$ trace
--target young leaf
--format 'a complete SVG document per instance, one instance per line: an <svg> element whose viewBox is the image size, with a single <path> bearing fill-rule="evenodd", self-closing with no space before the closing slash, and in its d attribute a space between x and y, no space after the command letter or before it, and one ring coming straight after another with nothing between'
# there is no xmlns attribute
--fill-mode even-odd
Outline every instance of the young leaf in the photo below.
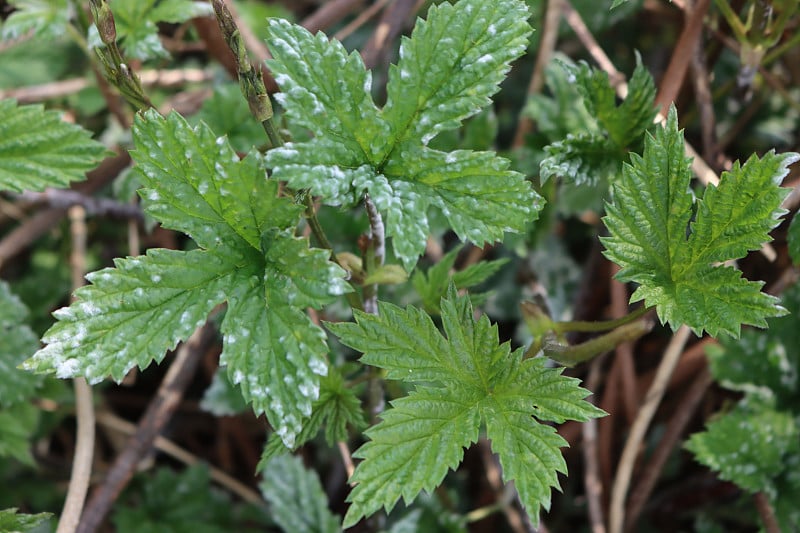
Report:
<svg viewBox="0 0 800 533"><path fill-rule="evenodd" d="M620 165L625 161L631 145L638 143L642 135L653 123L657 110L654 104L656 91L654 81L637 56L637 64L630 81L628 94L621 104L617 106L615 92L609 81L608 75L604 71L593 69L585 62L578 65L561 62L579 92L588 113L597 122L600 132L570 134L563 140L555 142L545 148L547 156L540 164L541 179L545 181L554 176L565 178L577 184L595 183L601 180L611 181L619 172Z"/></svg>
<svg viewBox="0 0 800 533"><path fill-rule="evenodd" d="M296 188L309 188L331 205L354 205L368 193L380 211L385 212L387 235L392 236L395 254L409 272L424 248L429 228L427 209L434 206L443 212L460 238L480 244L502 238L503 231L520 231L541 210L541 200L521 174L508 170L508 162L490 153L465 151L441 152L427 148L427 143L439 132L458 127L462 121L489 104L512 60L524 52L528 34L527 9L519 0L490 1L462 0L454 5L444 3L431 8L427 21L419 21L410 39L403 40L399 65L390 69L387 106L379 111L370 97L371 77L357 53L348 55L341 44L281 20L271 20L268 43L275 59L268 62L282 91L277 97L289 117L315 134L311 141L290 143L267 154L267 162L276 177Z"/></svg>
<svg viewBox="0 0 800 533"><path fill-rule="evenodd" d="M795 213L788 230L787 240L788 242L789 254L794 264L800 264L800 217Z"/></svg>
<svg viewBox="0 0 800 533"><path fill-rule="evenodd" d="M28 372L21 371L17 367L26 358L35 352L39 346L37 335L24 323L29 311L25 306L10 290L7 284L0 280L0 373L3 377L0 381L0 408L7 407L13 404L28 399L41 382L41 377Z"/></svg>
<svg viewBox="0 0 800 533"><path fill-rule="evenodd" d="M0 122L0 189L19 192L23 190L42 190L47 187L65 187L71 182L85 179L85 172L95 167L108 153L103 145L91 139L91 134L79 126L64 122L57 111L45 111L42 105L18 105L13 99L0 100L0 114L3 118Z"/></svg>
<svg viewBox="0 0 800 533"><path fill-rule="evenodd" d="M704 330L713 336L724 333L738 338L742 323L765 328L766 318L784 314L776 298L759 291L763 283L744 280L738 270L718 263L743 257L748 251L758 249L769 237L768 232L778 224L778 218L785 212L780 205L787 192L779 186L788 166L800 157L792 153L780 155L770 152L760 158L753 156L743 165L735 164L731 171L723 173L718 187L710 186L694 206L692 194L688 189L691 178L690 163L684 156L683 135L678 129L674 106L669 113L667 124L646 139L643 158L632 154L632 164L624 166L622 177L613 187L613 203L608 205L604 221L611 235L602 239L607 257L622 267L617 276L619 280L640 283L630 301L644 300L647 306L655 306L662 322L669 323L675 330L681 324L686 324L699 334ZM696 221L692 221L696 207Z"/></svg>
<svg viewBox="0 0 800 533"><path fill-rule="evenodd" d="M257 413L264 412L287 446L292 446L319 392L319 376L327 374L325 334L300 309L307 306L320 307L348 289L342 268L328 260L329 252L308 247L308 242L292 235L302 209L289 199L278 196L278 182L266 179L260 157L252 155L240 161L224 137L217 137L204 125L193 128L177 113L164 118L151 110L137 117L134 130L136 168L146 188L141 192L148 212L165 226L188 233L201 248L189 252L153 249L144 257L115 260L116 267L87 275L92 284L76 291L76 303L55 313L58 322L43 336L47 345L24 364L27 368L41 372L54 372L60 377L84 376L94 383L109 375L119 381L136 363L141 367L162 359L165 352L187 338L216 305L228 301L228 309L221 328L225 340L221 361Z"/></svg>
<svg viewBox="0 0 800 533"><path fill-rule="evenodd" d="M561 369L546 368L544 358L522 360L522 350L511 351L508 344L499 344L496 329L485 315L475 322L468 297L458 297L452 284L441 304L443 325L446 337L439 333L428 315L412 306L404 310L390 304L380 304L379 316L356 312L356 323L328 324L329 328L347 345L364 353L361 362L386 369L388 377L416 383L416 389L406 397L393 401L380 423L366 432L370 440L353 454L363 459L350 480L357 484L348 498L352 503L345 518L346 528L383 506L389 511L401 497L408 503L422 490L431 491L441 482L449 469L455 469L461 460L464 448L477 440L481 422L485 423L494 451L500 455L506 481L513 480L530 515L535 516L540 506L549 508L551 487L557 486L556 472L566 472L566 465L558 448L566 444L553 428L534 420L561 422L568 419L584 421L603 413L582 399L588 394L574 379L561 376Z"/></svg>
<svg viewBox="0 0 800 533"><path fill-rule="evenodd" d="M265 477L259 486L272 511L272 517L285 532L336 533L341 532L341 522L338 516L332 514L328 507L327 497L316 474L306 469L300 458L286 455L272 458L264 468Z"/></svg>

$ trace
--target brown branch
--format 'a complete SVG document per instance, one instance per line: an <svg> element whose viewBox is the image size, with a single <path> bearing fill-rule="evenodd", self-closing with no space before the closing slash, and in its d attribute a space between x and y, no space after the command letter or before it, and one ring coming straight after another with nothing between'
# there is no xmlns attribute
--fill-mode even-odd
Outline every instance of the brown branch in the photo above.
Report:
<svg viewBox="0 0 800 533"><path fill-rule="evenodd" d="M639 477L639 482L631 493L626 513L627 518L625 531L634 531L634 527L672 451L676 445L713 380L707 366L696 376L675 410L675 414L671 419L655 451Z"/></svg>
<svg viewBox="0 0 800 533"><path fill-rule="evenodd" d="M592 418L582 424L582 434L583 442L582 449L584 461L584 484L588 506L591 529L592 533L605 533L602 498L603 488L598 461L597 432L598 424L597 419ZM588 377L586 381L586 388L591 391L596 390L600 384L602 368L605 357L600 357L592 361ZM585 401L595 404L594 395L590 395Z"/></svg>
<svg viewBox="0 0 800 533"><path fill-rule="evenodd" d="M376 0L370 7L363 11L352 21L334 35L333 38L337 40L342 41L366 23L388 4L392 0Z"/></svg>
<svg viewBox="0 0 800 533"><path fill-rule="evenodd" d="M365 0L331 0L321 4L321 6L309 16L302 20L300 24L312 33L326 29L338 22L354 11L362 5Z"/></svg>
<svg viewBox="0 0 800 533"><path fill-rule="evenodd" d="M53 208L66 209L72 206L81 206L88 216L107 216L131 219L139 221L143 221L143 214L139 206L134 204L124 204L108 198L100 198L89 196L73 190L49 188L42 192L24 192L16 196L19 200L36 204L44 204Z"/></svg>
<svg viewBox="0 0 800 533"><path fill-rule="evenodd" d="M213 328L208 324L194 332L187 342L180 347L156 394L139 422L136 434L130 439L125 448L117 457L102 484L95 489L77 529L77 533L94 533L100 526L116 500L133 475L137 465L143 456L151 449L156 438L171 418L191 380L205 347L213 341L215 333Z"/></svg>
<svg viewBox="0 0 800 533"><path fill-rule="evenodd" d="M767 533L782 533L779 525L773 508L769 501L769 499L764 492L757 492L753 497L757 510Z"/></svg>
<svg viewBox="0 0 800 533"><path fill-rule="evenodd" d="M388 9L384 11L382 18L376 27L372 35L364 47L361 54L367 68L374 68L383 61L388 45L396 39L400 34L409 18L415 13L416 5L416 0L395 0Z"/></svg>

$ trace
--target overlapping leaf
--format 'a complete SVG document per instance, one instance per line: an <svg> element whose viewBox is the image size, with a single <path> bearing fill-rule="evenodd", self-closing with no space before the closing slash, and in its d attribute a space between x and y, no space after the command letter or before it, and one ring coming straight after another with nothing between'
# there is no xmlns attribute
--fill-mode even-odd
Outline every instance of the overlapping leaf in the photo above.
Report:
<svg viewBox="0 0 800 533"><path fill-rule="evenodd" d="M70 17L70 4L68 0L12 0L8 3L16 9L6 20L3 24L0 36L3 40L18 38L30 32L40 37L47 38L55 38L63 36Z"/></svg>
<svg viewBox="0 0 800 533"><path fill-rule="evenodd" d="M637 57L637 66L630 80L628 96L617 106L615 92L605 72L591 68L585 63L574 65L562 62L564 68L580 94L589 115L595 119L599 131L570 134L564 140L556 141L545 148L547 156L539 166L543 182L556 175L577 184L594 183L601 181L611 181L618 174L622 163L627 160L627 153L631 146L638 144L643 134L653 123L656 113L654 102L656 93L654 81Z"/></svg>
<svg viewBox="0 0 800 533"><path fill-rule="evenodd" d="M37 350L39 346L37 336L25 322L29 311L25 306L10 290L7 284L0 280L0 376L4 376L0 381L0 408L8 407L12 404L28 399L41 382L41 377L18 369L17 366Z"/></svg>
<svg viewBox="0 0 800 533"><path fill-rule="evenodd" d="M229 307L222 325L225 346L220 359L257 413L264 412L287 446L291 446L319 393L319 376L326 373L324 333L300 310L307 306L321 307L346 290L343 269L328 260L328 252L309 248L307 240L292 236L301 209L289 199L278 196L278 182L266 179L261 159L253 154L240 161L224 137L216 137L205 124L193 128L177 113L165 118L150 110L137 118L134 130L136 168L146 189L141 190L148 212L166 226L189 234L201 248L188 252L154 249L142 257L115 260L115 267L88 275L91 284L76 291L76 303L55 313L58 322L43 336L47 345L24 364L39 372L54 372L60 377L84 376L94 383L109 375L119 381L133 365L145 366L188 337L216 305L228 301Z"/></svg>
<svg viewBox="0 0 800 533"><path fill-rule="evenodd" d="M0 100L0 186L0 190L20 191L25 190L42 190L47 187L64 187L71 182L85 179L85 172L92 169L108 153L103 145L91 139L91 134L79 126L64 122L57 111L45 111L42 105L17 105L13 99Z"/></svg>
<svg viewBox="0 0 800 533"><path fill-rule="evenodd" d="M266 158L276 177L297 188L309 188L331 205L354 205L367 193L386 216L387 234L393 237L395 253L409 271L424 248L429 228L426 210L434 206L443 212L460 238L480 244L502 238L504 231L519 231L538 214L542 201L520 174L508 170L508 162L489 153L464 151L440 152L427 148L427 143L440 132L454 128L489 104L512 60L524 52L530 28L526 22L528 8L517 0L490 2L463 0L454 5L445 3L432 7L426 20L419 20L411 37L402 41L400 62L390 70L387 105L380 111L370 97L371 77L358 54L347 54L341 44L280 20L270 20L270 46L274 59L268 62L282 91L277 97L292 120L314 133L314 139L270 151Z"/></svg>
<svg viewBox="0 0 800 533"><path fill-rule="evenodd" d="M566 466L558 448L566 444L552 428L537 421L585 420L603 413L583 400L588 393L577 385L577 380L561 376L561 369L546 368L543 358L522 360L522 350L512 352L507 344L498 344L497 330L484 316L475 322L468 297L456 297L455 289L451 284L447 298L441 301L442 321L446 337L439 333L428 315L412 306L404 310L389 304L381 304L379 316L356 313L356 323L329 324L329 328L346 344L364 353L361 362L386 369L388 377L415 383L417 388L406 397L394 401L379 424L366 432L370 440L353 454L363 459L350 481L357 483L349 497L352 504L345 518L346 527L383 507L390 510L401 497L408 503L422 490L430 491L440 484L449 469L455 469L462 459L464 448L477 440L481 422L485 423L494 450L501 456L506 481L514 480L530 516L535 516L540 506L549 507L551 487L557 486L556 472L566 472Z"/></svg>
<svg viewBox="0 0 800 533"><path fill-rule="evenodd" d="M52 513L24 514L17 514L17 508L0 509L0 531L11 531L23 533L30 531L34 531L40 527L44 521L48 520Z"/></svg>
<svg viewBox="0 0 800 533"><path fill-rule="evenodd" d="M730 172L723 173L719 187L709 186L702 199L695 204L688 188L691 177L690 163L684 156L683 135L678 129L676 111L671 108L666 126L647 138L643 157L632 155L632 164L624 166L622 178L613 187L613 203L607 206L608 215L603 219L611 236L601 239L607 249L605 255L621 266L617 279L640 283L630 301L644 300L646 305L656 307L660 319L675 328L684 323L698 333L704 330L713 335L724 333L738 337L742 323L764 327L766 318L784 313L776 298L760 292L761 283L744 280L737 269L717 264L733 259L738 259L770 239L768 232L777 225L779 216L785 212L779 207L787 192L779 187L789 165L800 157L796 154L777 155L772 151L760 158L753 156L742 167L737 163Z"/></svg>

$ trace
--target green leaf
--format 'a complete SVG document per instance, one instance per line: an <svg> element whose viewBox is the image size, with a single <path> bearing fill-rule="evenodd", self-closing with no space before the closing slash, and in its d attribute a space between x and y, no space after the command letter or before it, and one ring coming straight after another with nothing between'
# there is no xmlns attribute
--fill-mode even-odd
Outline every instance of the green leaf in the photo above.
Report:
<svg viewBox="0 0 800 533"><path fill-rule="evenodd" d="M429 313L437 315L441 313L439 306L440 301L445 295L451 278L457 289L465 289L481 283L497 272L508 260L502 259L490 261L483 261L469 266L463 270L451 273L457 257L463 246L459 245L442 257L442 259L425 272L417 269L412 279L412 283L422 299L424 309ZM470 294L473 305L477 296L480 300L480 294Z"/></svg>
<svg viewBox="0 0 800 533"><path fill-rule="evenodd" d="M513 60L524 52L530 30L525 3L514 0L487 3L476 0L462 0L455 5L443 4L432 7L426 22L419 19L410 39L403 40L400 63L389 71L388 104L380 111L371 98L371 77L357 53L347 54L341 44L282 20L271 20L268 43L275 59L268 62L282 91L276 98L293 121L313 132L314 138L306 142L293 142L269 152L266 157L276 179L287 181L292 188L307 188L331 205L355 205L367 194L384 215L388 235L393 237L394 252L409 272L424 249L429 229L427 209L434 206L443 212L460 238L481 245L501 239L505 231L522 231L541 209L541 200L521 174L508 170L509 163L491 153L466 151L440 152L425 146L439 132L459 127L462 121L488 105Z"/></svg>
<svg viewBox="0 0 800 533"><path fill-rule="evenodd" d="M234 416L245 411L247 407L246 403L239 388L232 383L225 369L220 367L215 373L212 379L211 385L205 391L200 406L204 410L218 417L225 416Z"/></svg>
<svg viewBox="0 0 800 533"><path fill-rule="evenodd" d="M91 139L91 134L79 126L64 122L57 111L45 111L42 105L17 105L15 100L0 100L0 115L3 119L0 123L0 189L18 192L24 190L42 190L48 187L65 187L71 182L85 179L85 172L95 167L107 154L107 150L99 143Z"/></svg>
<svg viewBox="0 0 800 533"><path fill-rule="evenodd" d="M547 156L541 163L540 171L543 182L554 176L559 176L576 184L595 183L602 179L612 182L632 145L638 144L643 134L652 124L657 112L654 102L656 93L655 84L637 54L637 65L631 77L627 97L617 106L615 90L611 85L607 73L601 70L593 69L585 62L576 65L560 61L570 80L580 94L589 116L593 117L599 131L574 131L567 135L566 139L555 142L545 148ZM567 94L566 88L562 88L561 93Z"/></svg>
<svg viewBox="0 0 800 533"><path fill-rule="evenodd" d="M38 349L39 345L37 336L25 322L28 314L27 308L10 290L7 284L0 280L0 373L3 377L0 381L0 407L5 407L25 400L29 398L42 381L41 377L18 369L17 366Z"/></svg>
<svg viewBox="0 0 800 533"><path fill-rule="evenodd" d="M324 425L326 442L331 446L340 441L347 441L349 435L348 425L360 431L367 425L361 406L360 401L353 390L345 386L344 379L336 368L329 368L328 375L320 378L320 391L319 398L312 404L312 414L304 424L302 430L298 435L294 444L294 449L298 448L316 436ZM277 434L272 434L269 439L264 449L256 471L263 471L270 459L292 450L285 446Z"/></svg>
<svg viewBox="0 0 800 533"><path fill-rule="evenodd" d="M31 403L22 402L0 410L0 457L11 457L29 466L34 466L35 462L30 450L32 445L31 441L39 422L39 410Z"/></svg>
<svg viewBox="0 0 800 533"><path fill-rule="evenodd" d="M192 18L211 15L213 11L209 3L186 0L115 0L111 5L116 27L117 39L121 44L126 55L132 58L143 60L169 57L168 52L164 49L158 36L158 29L157 24L161 22L174 23L182 23ZM96 36L96 28L92 31Z"/></svg>
<svg viewBox="0 0 800 533"><path fill-rule="evenodd" d="M319 377L327 372L325 335L300 309L328 304L348 289L342 268L329 260L329 252L310 248L307 239L295 238L293 233L302 209L287 198L278 196L279 183L266 179L261 158L254 154L240 161L224 137L217 137L205 124L193 128L177 113L165 118L150 110L138 116L133 130L136 149L132 154L145 189L141 192L148 212L165 226L188 233L201 248L187 252L153 249L145 257L115 260L116 267L88 275L92 285L76 290L76 303L55 313L58 320L42 339L49 344L25 363L26 368L42 372L55 372L60 378L82 375L94 383L109 375L119 381L134 364L144 367L190 335L216 305L228 301L228 310L221 327L224 347L220 360L257 414L264 412L287 446L291 446L318 395Z"/></svg>
<svg viewBox="0 0 800 533"><path fill-rule="evenodd" d="M444 3L432 6L426 20L418 19L410 39L403 38L400 49L400 59L397 65L390 68L387 90L387 102L384 112L398 141L398 146L408 140L419 140L424 145L439 132L459 127L462 120L477 113L480 109L490 104L490 99L507 73L510 63L525 52L531 29L527 22L529 15L526 5L521 2L483 2L479 0L463 0L454 5Z"/></svg>
<svg viewBox="0 0 800 533"><path fill-rule="evenodd" d="M0 510L0 531L9 532L18 532L22 533L34 530L43 524L43 522L49 519L52 515L51 513L25 514L17 514L17 508L10 508L8 509Z"/></svg>
<svg viewBox="0 0 800 533"><path fill-rule="evenodd" d="M796 214L793 218L790 224L787 237L788 242L789 254L794 264L800 264L800 217Z"/></svg>
<svg viewBox="0 0 800 533"><path fill-rule="evenodd" d="M610 8L610 10L615 8L627 2L629 0L613 0L613 2Z"/></svg>
<svg viewBox="0 0 800 533"><path fill-rule="evenodd" d="M264 470L265 476L259 486L265 499L269 502L273 520L286 532L337 533L342 530L339 517L332 514L328 507L327 497L316 474L305 468L300 458L285 455L270 459Z"/></svg>
<svg viewBox="0 0 800 533"><path fill-rule="evenodd" d="M757 249L770 238L768 232L778 224L778 218L785 212L780 205L787 192L779 186L788 166L800 157L792 153L780 155L770 152L759 158L754 155L743 165L735 164L731 171L723 173L719 187L709 186L703 197L695 203L688 187L691 179L690 163L684 156L683 134L678 129L676 112L672 107L665 127L646 139L643 158L632 154L632 164L624 166L622 178L613 186L613 204L607 205L607 216L603 219L611 235L601 239L606 248L605 255L622 267L616 279L640 283L630 301L644 300L647 306L655 306L662 322L670 324L673 329L684 323L699 335L704 330L713 336L724 333L738 338L742 324L766 327L766 318L784 314L776 299L759 291L763 283L744 280L737 269L717 264L742 257L749 251ZM692 221L696 209L696 221Z"/></svg>
<svg viewBox="0 0 800 533"><path fill-rule="evenodd" d="M63 36L70 17L70 6L68 0L10 0L10 5L16 9L6 20L0 33L0 39L5 40L16 39L30 32L41 38L57 38Z"/></svg>
<svg viewBox="0 0 800 533"><path fill-rule="evenodd" d="M382 422L367 431L370 440L353 454L362 459L351 480L357 484L348 498L352 503L345 518L346 527L384 506L389 511L401 497L408 503L422 490L430 491L440 484L449 469L455 469L463 457L463 449L478 439L481 420L485 423L494 450L500 455L506 481L514 480L529 514L535 517L540 506L549 507L550 488L557 485L556 473L567 469L558 447L566 444L552 428L534 420L563 422L566 418L583 421L603 413L583 400L588 392L577 386L577 380L561 376L561 369L546 368L543 358L522 360L522 350L511 352L508 344L499 344L496 326L491 326L486 315L475 321L468 297L457 297L453 284L441 304L444 335L440 334L427 314L413 307L405 309L381 303L378 316L356 312L356 323L327 324L343 343L363 353L362 362L385 369L389 378L416 383L416 389L407 396L392 402L392 408L384 412Z"/></svg>
<svg viewBox="0 0 800 533"><path fill-rule="evenodd" d="M224 83L214 87L212 96L204 101L202 106L196 115L191 116L193 124L205 123L218 135L225 135L233 147L238 151L248 152L259 145L264 143L264 132L262 127L252 116L245 100L242 96L238 83Z"/></svg>
<svg viewBox="0 0 800 533"><path fill-rule="evenodd" d="M705 432L693 434L685 446L695 454L697 460L719 473L721 478L735 483L751 493L762 491L772 498L777 496L774 480L785 468L784 460L787 454L800 452L800 430L791 413L773 410L765 404L749 405L745 401L728 413L707 425Z"/></svg>

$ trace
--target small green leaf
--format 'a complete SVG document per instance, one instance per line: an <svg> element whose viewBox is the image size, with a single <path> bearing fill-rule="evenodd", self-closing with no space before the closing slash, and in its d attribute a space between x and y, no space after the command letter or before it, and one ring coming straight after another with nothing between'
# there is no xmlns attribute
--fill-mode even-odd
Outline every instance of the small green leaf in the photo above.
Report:
<svg viewBox="0 0 800 533"><path fill-rule="evenodd" d="M204 101L202 106L196 115L192 115L193 124L205 123L218 135L223 135L227 136L231 144L237 151L248 152L259 145L264 143L264 132L262 126L252 117L246 101L242 96L238 83L224 83L214 87L212 96Z"/></svg>
<svg viewBox="0 0 800 533"><path fill-rule="evenodd" d="M787 237L788 242L789 254L794 264L800 264L800 217L796 214L793 218L790 224Z"/></svg>
<svg viewBox="0 0 800 533"><path fill-rule="evenodd" d="M29 398L42 381L40 376L20 370L16 367L38 349L39 345L37 336L25 322L28 314L28 310L18 297L11 293L7 284L0 279L0 373L3 377L0 381L0 407L5 407L20 402Z"/></svg>
<svg viewBox="0 0 800 533"><path fill-rule="evenodd" d="M770 152L759 158L754 155L743 165L735 164L731 171L723 173L719 187L709 186L703 198L695 204L688 188L691 177L690 163L684 156L684 141L677 125L677 116L673 106L666 125L647 138L643 158L632 154L632 165L624 165L622 178L613 185L614 202L606 207L608 213L604 220L611 236L600 238L606 247L605 255L622 267L616 279L640 283L630 301L644 300L647 306L655 306L662 322L667 322L675 329L685 323L698 334L705 330L713 336L724 333L738 338L742 324L766 327L766 318L784 314L776 298L759 291L763 283L744 280L738 270L717 264L732 259L737 259L769 240L768 232L778 224L778 218L785 212L779 205L788 192L779 186L790 165L800 157L792 153L780 155ZM696 221L691 222L696 207Z"/></svg>
<svg viewBox="0 0 800 533"><path fill-rule="evenodd" d="M51 513L25 514L17 514L17 508L11 508L0 510L0 531L9 532L18 532L22 533L35 530L45 521L49 519L52 515Z"/></svg>
<svg viewBox="0 0 800 533"><path fill-rule="evenodd" d="M612 10L621 5L627 2L629 0L613 0L613 2L610 8L610 10Z"/></svg>
<svg viewBox="0 0 800 533"><path fill-rule="evenodd" d="M327 497L316 474L305 468L300 458L285 455L271 459L264 468L265 477L259 486L265 498L270 505L271 514L276 523L287 533L299 532L320 533L337 533L341 531L341 522L338 516L332 514L328 507Z"/></svg>
<svg viewBox="0 0 800 533"><path fill-rule="evenodd" d="M107 154L107 150L99 143L91 139L91 134L79 126L64 122L57 111L45 111L42 105L17 105L15 100L0 100L0 116L4 117L0 123L0 189L18 192L24 190L42 190L48 187L65 187L71 182L85 179L85 172L95 167Z"/></svg>
<svg viewBox="0 0 800 533"><path fill-rule="evenodd" d="M583 400L588 392L577 386L577 380L561 376L561 369L547 368L542 358L522 360L522 350L512 352L507 344L499 344L496 326L491 326L486 315L475 321L468 297L456 297L455 288L451 283L447 298L441 302L443 328L446 336L440 334L427 314L410 306L404 310L390 304L379 304L379 316L356 312L356 323L327 324L343 343L363 353L362 362L385 369L390 379L401 379L417 385L407 397L392 401L392 408L385 411L379 424L366 432L370 440L353 454L363 459L350 481L357 483L348 498L352 503L345 518L345 526L350 526L382 507L390 510L401 497L408 503L422 490L430 491L440 484L449 469L455 469L461 460L464 448L477 440L481 422L485 423L494 448L500 455L506 481L514 480L529 514L534 517L540 506L549 507L550 488L557 485L556 473L566 468L558 448L566 443L552 429L535 420L562 422L567 419L584 421L604 413Z"/></svg>
<svg viewBox="0 0 800 533"><path fill-rule="evenodd" d="M67 0L10 0L9 4L16 9L6 20L0 33L0 39L5 40L17 39L31 31L40 38L57 38L63 36L66 26L69 22L71 6Z"/></svg>
<svg viewBox="0 0 800 533"><path fill-rule="evenodd" d="M11 457L29 466L34 466L35 462L31 453L32 441L39 419L39 410L32 403L22 402L0 410L0 457Z"/></svg>
<svg viewBox="0 0 800 533"><path fill-rule="evenodd" d="M545 147L546 158L540 163L540 177L543 183L554 177L563 177L579 185L592 185L599 182L610 183L619 172L623 154L610 140L598 134L587 133L575 135L570 134L564 139L553 143Z"/></svg>
<svg viewBox="0 0 800 533"><path fill-rule="evenodd" d="M226 416L233 416L242 413L247 409L247 405L243 398L242 394L238 387L231 382L226 371L222 368L218 368L214 375L210 386L206 389L199 407L217 417Z"/></svg>

